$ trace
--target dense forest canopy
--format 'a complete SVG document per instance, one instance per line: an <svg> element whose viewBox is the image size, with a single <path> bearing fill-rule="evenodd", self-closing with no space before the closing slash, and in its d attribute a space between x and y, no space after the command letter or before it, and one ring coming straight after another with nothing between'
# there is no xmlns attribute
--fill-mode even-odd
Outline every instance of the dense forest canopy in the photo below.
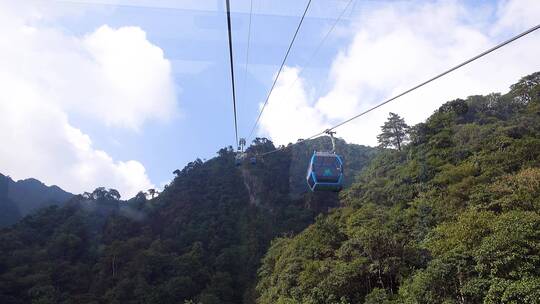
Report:
<svg viewBox="0 0 540 304"><path fill-rule="evenodd" d="M540 291L540 72L521 79L506 95L473 96L448 102L422 123L410 127L394 112L381 130L379 149L337 141L337 150L345 160L346 189L339 193L308 193L304 174L312 151L329 149L330 140L322 138L295 145L258 160L256 166L247 163L235 168L233 148L222 148L216 157L207 161L196 160L174 173L176 177L161 193L140 194L124 202L116 190L103 188L74 197L63 206L52 206L25 217L15 225L0 230L0 303L231 303L292 304L355 303L538 303ZM246 152L251 155L276 149L270 140L258 137ZM6 196L0 186L0 200Z"/></svg>
<svg viewBox="0 0 540 304"><path fill-rule="evenodd" d="M401 147L394 141L395 150L384 150L363 172L356 183L340 196L345 206L318 218L316 222L298 235L275 239L265 256L258 274L258 303L485 303L540 303L540 72L524 78L505 95L472 96L464 100L458 99L445 104L425 122L410 128L410 144ZM400 120L393 114L388 122ZM383 133L390 128L385 124Z"/></svg>
<svg viewBox="0 0 540 304"><path fill-rule="evenodd" d="M175 178L158 196L153 188L127 201L121 201L119 192L113 189L98 188L92 192L76 196L63 207L53 206L26 217L14 226L0 231L0 303L180 303L192 301L196 303L255 303L256 272L263 255L274 237L285 234L295 235L314 221L315 216L339 205L337 194L315 195L309 192L304 180L306 167L311 151L329 145L326 139L319 139L260 160L255 166L247 163L237 169L234 163L234 153L231 147L220 149L217 157L205 162L197 159L181 170L174 170ZM338 144L343 150L348 174L353 176L368 164L376 153L376 149L357 145L348 145L341 139ZM247 151L250 155L275 149L272 141L258 137Z"/></svg>

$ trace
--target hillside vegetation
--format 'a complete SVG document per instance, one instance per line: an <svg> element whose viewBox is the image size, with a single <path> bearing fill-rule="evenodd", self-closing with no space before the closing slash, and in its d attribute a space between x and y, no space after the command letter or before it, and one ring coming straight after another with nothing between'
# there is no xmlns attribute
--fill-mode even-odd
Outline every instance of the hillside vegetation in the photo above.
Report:
<svg viewBox="0 0 540 304"><path fill-rule="evenodd" d="M0 230L0 303L70 303L273 304L516 303L540 303L540 72L521 79L506 95L473 96L448 102L424 122L411 128L395 113L384 127L379 149L337 142L338 150L344 157L347 189L339 193L308 193L304 178L309 157L313 150L330 150L328 137L305 142L259 158L256 165L246 163L236 168L232 147L220 149L217 157L207 161L195 160L181 170L175 170L176 178L157 196L140 193L133 199L122 201L117 190L101 188L74 197L63 206L52 206L25 217L15 225ZM246 152L251 155L276 149L271 141L258 137ZM402 127L392 131L392 123Z"/></svg>
<svg viewBox="0 0 540 304"><path fill-rule="evenodd" d="M471 96L465 100L455 100L445 104L425 122L410 128L410 143L399 150L386 150L375 159L352 186L340 195L344 206L318 218L316 222L298 235L274 239L258 273L258 304L331 303L540 303L540 72L521 79L506 95Z"/></svg>
<svg viewBox="0 0 540 304"><path fill-rule="evenodd" d="M316 215L338 206L338 196L334 193L319 195L308 194L305 182L300 185L296 181L303 181L310 151L316 145L326 147L328 143L322 138L303 147L297 147L263 158L254 167L248 163L236 168L232 148L221 149L216 157L206 162L199 160L189 163L184 169L175 171L177 176L157 197L148 199L143 193L128 201L121 201L119 193L113 189L98 188L92 193L76 196L63 207L53 206L26 217L15 225L0 231L0 303L182 303L191 301L208 304L255 303L256 272L272 238L285 234L295 235L314 221ZM355 175L373 158L376 149L351 144L347 149L348 174ZM249 149L249 153L269 151L275 148L269 140L258 138Z"/></svg>

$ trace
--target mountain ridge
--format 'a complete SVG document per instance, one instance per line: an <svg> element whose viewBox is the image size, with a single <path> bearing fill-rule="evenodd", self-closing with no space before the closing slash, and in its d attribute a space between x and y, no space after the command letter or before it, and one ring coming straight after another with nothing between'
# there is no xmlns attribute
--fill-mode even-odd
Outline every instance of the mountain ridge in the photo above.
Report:
<svg viewBox="0 0 540 304"><path fill-rule="evenodd" d="M0 181L3 185L0 191L0 227L8 226L15 223L23 217L41 208L56 204L61 205L74 196L55 185L48 186L42 182L34 178L23 179L16 181L7 176L0 173Z"/></svg>
<svg viewBox="0 0 540 304"><path fill-rule="evenodd" d="M379 154L340 198L343 206L317 218L316 222L298 234L275 239L266 254L258 274L258 304L285 303L385 304L412 303L472 303L476 304L537 303L540 297L540 135L540 72L524 77L512 86L509 93L470 97L447 102L425 121L411 128L411 142L400 150L387 150Z"/></svg>
<svg viewBox="0 0 540 304"><path fill-rule="evenodd" d="M186 165L158 196L148 200L143 192L128 201L120 201L117 191L98 187L94 192L75 196L62 207L54 206L40 210L0 233L0 269L7 270L0 273L0 303L23 303L31 301L90 303L94 302L149 303L175 303L192 300L208 303L251 303L255 302L254 284L260 259L274 237L283 234L296 234L313 221L317 215L339 205L337 193L317 194L310 193L304 182L304 188L291 187L291 179L304 181L309 153L295 153L283 151L259 160L255 166L245 162L240 168L235 167L233 148L224 148L218 151L218 156L204 162L198 159ZM375 148L362 147L371 154L354 159L354 152L344 161L358 164L349 168L348 174L356 174L351 168L361 169L373 156ZM270 140L258 139L247 150L248 154L276 149ZM24 263L33 267L22 269L14 278L9 272ZM303 162L302 169L290 169L293 162ZM57 269L43 272L41 280L36 277L38 269ZM13 259L9 252L18 251L19 259ZM294 149L312 149L307 146ZM76 286L69 282L79 282Z"/></svg>
<svg viewBox="0 0 540 304"><path fill-rule="evenodd" d="M219 150L216 157L204 162L198 159L186 165L157 197L149 199L142 192L128 201L121 201L117 190L101 188L74 197L63 206L52 206L25 217L13 226L0 230L0 302L9 304L32 303L54 303L275 304L344 304L459 303L488 304L535 303L540 296L540 80L540 72L523 78L505 95L472 96L447 102L425 121L409 129L410 142L395 149L378 149L346 144L338 139L338 152L344 156L348 187L340 193L314 193L307 190L305 171L311 152L328 149L328 138L322 138L275 152L268 157L259 158L256 165L245 163L236 168L234 150L230 147ZM247 150L249 156L274 150L275 146L267 139L257 138Z"/></svg>

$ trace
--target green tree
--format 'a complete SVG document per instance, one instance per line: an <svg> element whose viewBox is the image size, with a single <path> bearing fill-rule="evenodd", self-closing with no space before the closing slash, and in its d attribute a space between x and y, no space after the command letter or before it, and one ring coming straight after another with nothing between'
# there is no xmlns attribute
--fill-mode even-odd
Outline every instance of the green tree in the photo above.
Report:
<svg viewBox="0 0 540 304"><path fill-rule="evenodd" d="M405 123L404 119L397 114L390 112L388 120L384 124L381 128L382 133L377 136L377 138L381 148L393 147L400 151L405 143L409 140L409 126Z"/></svg>
<svg viewBox="0 0 540 304"><path fill-rule="evenodd" d="M347 167L346 177L361 173L339 197L333 193L305 193L305 166L312 152L329 146L328 138L305 142L267 156L256 165L239 169L234 166L234 150L230 147L220 150L219 156L207 161L196 160L188 164L161 193L148 202L142 192L127 202L121 201L117 190L103 188L76 196L65 205L43 209L0 231L0 303L93 303L234 304L350 304L354 303L461 304L495 304L540 303L540 81L538 76L524 78L510 93L475 96L448 102L423 123L415 126L411 135L412 143L403 146L406 136L400 139L399 146L389 139L389 146L402 151L372 149L335 141ZM256 154L275 148L269 140L258 138L246 153ZM0 198L5 198L7 189L0 182Z"/></svg>
<svg viewBox="0 0 540 304"><path fill-rule="evenodd" d="M487 96L474 96L445 103L426 121L411 128L411 143L406 145L409 129L398 115L392 113L379 138L382 147L391 147L402 151L382 150L356 179L352 186L339 195L343 206L320 218L300 234L274 241L262 262L257 289L259 304L274 303L337 303L342 300L346 303L485 304L540 303L540 143L540 80L540 73L523 78L508 94L491 94Z"/></svg>
<svg viewBox="0 0 540 304"><path fill-rule="evenodd" d="M148 192L151 197L151 199L153 199L156 193L156 190L152 188L147 190L149 191Z"/></svg>

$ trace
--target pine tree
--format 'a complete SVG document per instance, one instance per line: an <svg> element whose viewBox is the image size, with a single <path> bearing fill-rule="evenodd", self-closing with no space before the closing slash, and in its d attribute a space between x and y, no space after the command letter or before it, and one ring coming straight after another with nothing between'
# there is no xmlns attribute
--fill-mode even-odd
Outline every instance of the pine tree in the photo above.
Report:
<svg viewBox="0 0 540 304"><path fill-rule="evenodd" d="M396 114L391 112L388 119L381 128L382 133L377 136L378 141L381 148L393 147L401 151L402 145L409 140L409 126L405 122L403 118Z"/></svg>

